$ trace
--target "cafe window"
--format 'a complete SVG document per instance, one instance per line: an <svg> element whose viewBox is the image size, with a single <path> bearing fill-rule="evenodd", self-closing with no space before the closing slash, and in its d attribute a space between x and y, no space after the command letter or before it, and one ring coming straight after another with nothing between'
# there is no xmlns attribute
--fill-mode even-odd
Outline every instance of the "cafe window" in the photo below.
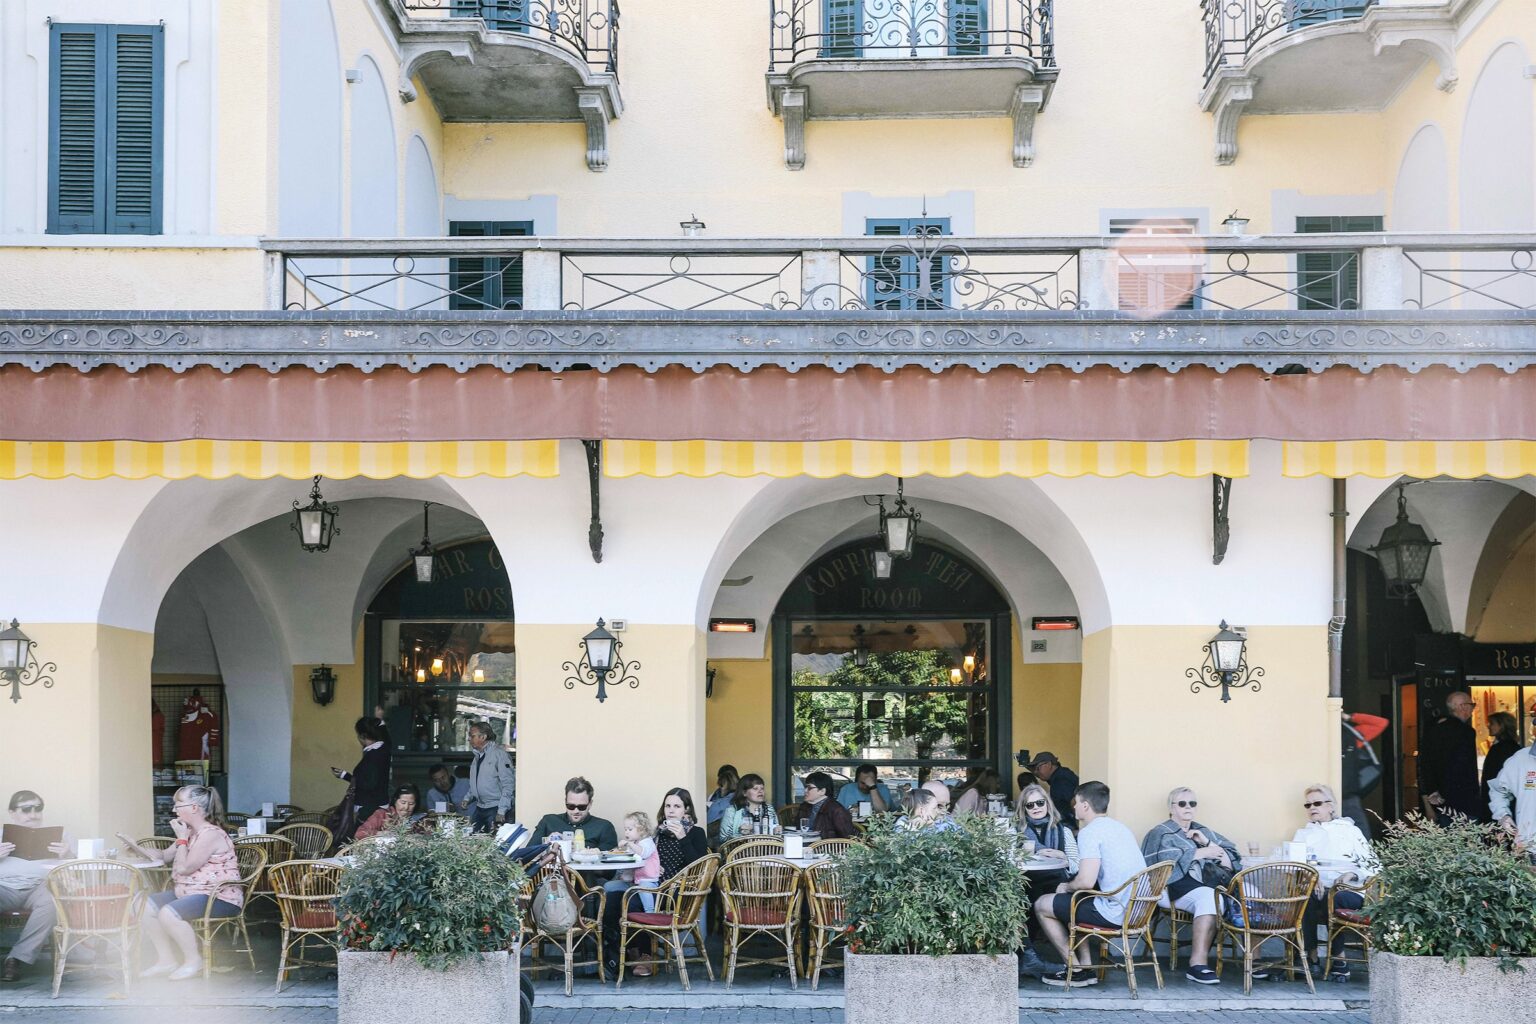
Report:
<svg viewBox="0 0 1536 1024"><path fill-rule="evenodd" d="M488 539L442 548L436 553L432 583L419 583L409 562L377 593L365 617L366 694L364 711L381 706L397 764L419 760L418 768L439 761L465 761L471 751L467 729L475 722L489 723L501 745L515 752L517 730L515 628L510 584L498 551Z"/></svg>

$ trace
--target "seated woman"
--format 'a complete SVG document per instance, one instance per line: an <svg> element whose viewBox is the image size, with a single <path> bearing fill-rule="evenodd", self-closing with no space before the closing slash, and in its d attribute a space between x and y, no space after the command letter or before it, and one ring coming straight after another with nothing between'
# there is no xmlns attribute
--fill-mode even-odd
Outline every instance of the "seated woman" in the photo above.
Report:
<svg viewBox="0 0 1536 1024"><path fill-rule="evenodd" d="M408 825L415 827L423 821L425 816L417 811L420 801L420 790L414 783L406 783L395 788L388 805L377 809L358 827L354 838L361 840Z"/></svg>
<svg viewBox="0 0 1536 1024"><path fill-rule="evenodd" d="M1340 874L1334 883L1343 882L1358 884L1375 875L1376 862L1368 841L1352 819L1339 816L1336 797L1330 785L1319 783L1305 789L1303 805L1307 812L1308 823L1296 832L1292 842L1305 843L1309 855L1321 862L1349 861L1356 867ZM1308 956L1313 957L1316 948L1318 926L1327 924L1327 890L1320 884L1307 906L1302 933ZM1363 906L1363 897L1358 893L1348 891L1335 893L1335 906L1340 909L1357 910ZM1348 965L1339 964L1329 976L1330 980L1347 981L1350 976ZM1332 951L1337 954L1342 941L1342 935Z"/></svg>
<svg viewBox="0 0 1536 1024"><path fill-rule="evenodd" d="M202 786L185 786L175 792L172 826L176 842L164 850L147 850L130 843L137 856L171 864L174 891L149 894L141 926L157 953L153 964L139 973L142 979L167 975L175 982L200 976L204 965L198 937L190 922L202 917L212 900L212 917L231 917L239 914L244 892L238 887L240 872L232 839L218 823L223 811L216 789Z"/></svg>
<svg viewBox="0 0 1536 1024"><path fill-rule="evenodd" d="M967 785L956 799L953 809L954 815L967 814L984 814L987 810L987 801L989 796L1003 791L1003 783L1000 775L994 768L982 768Z"/></svg>
<svg viewBox="0 0 1536 1024"><path fill-rule="evenodd" d="M1029 784L1021 794L1017 806L1021 838L1036 842L1035 857L1060 861L1060 871L1029 872L1032 903L1042 895L1054 892L1057 885L1077 874L1079 863L1078 848L1073 830L1061 820L1059 812L1046 789L1038 784ZM1037 926L1032 916L1030 922L1032 932Z"/></svg>
<svg viewBox="0 0 1536 1024"><path fill-rule="evenodd" d="M659 811L654 843L661 871L657 886L663 886L689 865L709 853L705 829L699 825L690 791L675 786L666 793ZM618 944L620 932L619 917L623 909L623 898L619 897L606 902L603 936L606 966L616 971ZM643 911L640 899L637 895L630 898L629 912ZM635 969L636 976L646 976L651 968L638 964Z"/></svg>
<svg viewBox="0 0 1536 1024"><path fill-rule="evenodd" d="M737 792L721 821L719 836L722 841L750 835L777 835L781 830L775 810L767 804L765 780L758 774L749 774L740 778Z"/></svg>
<svg viewBox="0 0 1536 1024"><path fill-rule="evenodd" d="M1168 795L1169 819L1148 831L1140 847L1148 865L1171 861L1173 867L1166 890L1159 903L1164 907L1173 906L1191 915L1193 923L1187 979L1200 984L1212 985L1220 983L1216 973L1209 965L1210 946L1217 930L1220 910L1214 886L1225 884L1242 865L1235 843L1195 819L1196 795L1189 787L1178 787Z"/></svg>
<svg viewBox="0 0 1536 1024"><path fill-rule="evenodd" d="M717 771L717 788L707 797L706 826L722 819L734 801L739 789L739 775L737 769L732 764L722 764Z"/></svg>

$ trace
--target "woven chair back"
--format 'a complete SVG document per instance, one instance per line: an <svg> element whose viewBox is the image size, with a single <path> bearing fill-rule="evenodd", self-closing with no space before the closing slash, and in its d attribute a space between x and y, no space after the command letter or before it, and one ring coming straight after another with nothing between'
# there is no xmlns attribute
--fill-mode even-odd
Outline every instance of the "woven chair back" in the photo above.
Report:
<svg viewBox="0 0 1536 1024"><path fill-rule="evenodd" d="M738 859L783 856L784 844L782 837L742 837L728 841L720 851L727 863Z"/></svg>
<svg viewBox="0 0 1536 1024"><path fill-rule="evenodd" d="M813 923L819 928L842 928L847 920L846 898L843 891L842 878L837 864L825 862L811 865L804 873L808 894L810 911Z"/></svg>
<svg viewBox="0 0 1536 1024"><path fill-rule="evenodd" d="M842 856L848 850L857 844L858 840L850 838L829 838L812 843L809 847L809 852L815 856L823 856L835 858Z"/></svg>
<svg viewBox="0 0 1536 1024"><path fill-rule="evenodd" d="M780 926L792 917L798 907L801 890L799 869L787 861L775 858L746 859L738 858L727 862L719 871L719 884L727 911L738 924L749 926Z"/></svg>
<svg viewBox="0 0 1536 1024"><path fill-rule="evenodd" d="M284 928L293 931L331 932L338 928L335 902L342 870L342 866L305 860L293 860L272 865L268 870L274 895L280 909Z"/></svg>
<svg viewBox="0 0 1536 1024"><path fill-rule="evenodd" d="M686 866L667 884L667 894L671 900L670 912L674 915L674 920L678 928L690 928L697 922L712 887L721 862L717 854L709 854ZM657 911L663 911L659 900Z"/></svg>
<svg viewBox="0 0 1536 1024"><path fill-rule="evenodd" d="M331 847L333 835L330 829L320 824L299 823L286 825L273 833L290 840L293 844L296 856L301 859L315 859L321 857Z"/></svg>
<svg viewBox="0 0 1536 1024"><path fill-rule="evenodd" d="M1291 932L1301 927L1302 919L1319 879L1318 872L1307 864L1282 862L1251 867L1236 874L1227 888L1239 905L1239 919L1248 931Z"/></svg>
<svg viewBox="0 0 1536 1024"><path fill-rule="evenodd" d="M108 860L84 860L64 863L51 870L46 878L47 889L54 901L60 926L73 933L115 933L133 927L136 923L144 891L142 876L130 865Z"/></svg>
<svg viewBox="0 0 1536 1024"><path fill-rule="evenodd" d="M1128 886L1128 899L1125 905L1125 926L1127 931L1139 931L1147 928L1158 908L1158 903L1167 885L1173 866L1172 862L1161 862L1145 869L1132 878Z"/></svg>

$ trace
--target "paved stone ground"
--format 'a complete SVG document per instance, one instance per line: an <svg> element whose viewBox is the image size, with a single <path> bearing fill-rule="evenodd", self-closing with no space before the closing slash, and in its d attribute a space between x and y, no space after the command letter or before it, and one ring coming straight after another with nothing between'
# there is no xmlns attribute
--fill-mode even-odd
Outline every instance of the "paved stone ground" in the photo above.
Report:
<svg viewBox="0 0 1536 1024"><path fill-rule="evenodd" d="M831 1009L730 1009L724 1010L594 1009L561 1010L537 1009L534 1024L842 1024L842 1011ZM1020 1011L1020 1024L1369 1024L1369 1012L1267 1011L1053 1011ZM166 1024L168 1018L165 1008L135 1007L107 1008L64 1007L11 1009L0 1004L0 1024ZM230 1007L181 1008L175 1016L202 1024L334 1024L337 1012L332 1008L308 1007L251 1008Z"/></svg>

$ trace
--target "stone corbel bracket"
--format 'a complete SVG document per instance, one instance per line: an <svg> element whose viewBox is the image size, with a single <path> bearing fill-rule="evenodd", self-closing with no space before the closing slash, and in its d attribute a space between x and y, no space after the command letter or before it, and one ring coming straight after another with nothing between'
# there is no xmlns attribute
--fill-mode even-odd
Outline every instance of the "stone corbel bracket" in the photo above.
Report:
<svg viewBox="0 0 1536 1024"><path fill-rule="evenodd" d="M1238 151L1237 135L1239 122L1244 109L1254 96L1255 79L1238 73L1223 71L1215 77L1202 96L1202 107L1215 115L1216 138L1215 145L1215 160L1218 165L1230 165L1235 161Z"/></svg>
<svg viewBox="0 0 1536 1024"><path fill-rule="evenodd" d="M805 87L782 86L773 91L775 111L782 117L784 128L784 161L789 170L800 170L804 168L806 156L805 135L805 123L808 111L809 91Z"/></svg>
<svg viewBox="0 0 1536 1024"><path fill-rule="evenodd" d="M1050 95L1049 84L1024 84L1016 87L1010 103L1009 115L1013 123L1012 163L1016 168L1028 168L1032 163L1035 155L1034 130L1036 116L1043 111Z"/></svg>
<svg viewBox="0 0 1536 1024"><path fill-rule="evenodd" d="M397 90L402 103L413 103L419 96L413 80L424 65L441 60L456 60L474 63L476 54L469 40L465 38L460 40L423 42L408 42L402 45Z"/></svg>
<svg viewBox="0 0 1536 1024"><path fill-rule="evenodd" d="M586 160L589 170L596 172L606 171L609 163L608 125L616 116L611 103L609 90L603 87L576 87L576 92L579 110L585 123L587 143Z"/></svg>
<svg viewBox="0 0 1536 1024"><path fill-rule="evenodd" d="M1374 54L1380 56L1385 49L1398 48L1419 53L1433 61L1439 70L1435 85L1438 90L1448 93L1453 92L1460 79L1456 61L1456 32L1446 18L1419 18L1415 19L1372 20L1369 31Z"/></svg>

